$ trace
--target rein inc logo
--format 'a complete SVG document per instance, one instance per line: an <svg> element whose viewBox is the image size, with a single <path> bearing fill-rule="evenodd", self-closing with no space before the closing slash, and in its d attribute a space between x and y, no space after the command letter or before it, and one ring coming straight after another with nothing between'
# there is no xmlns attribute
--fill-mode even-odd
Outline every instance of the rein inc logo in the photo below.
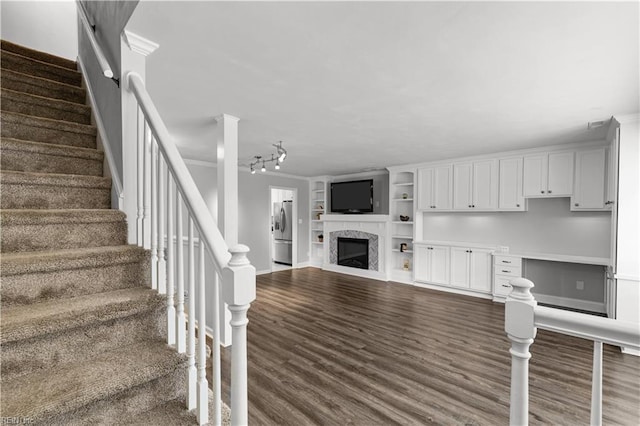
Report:
<svg viewBox="0 0 640 426"><path fill-rule="evenodd" d="M32 424L36 422L30 417L14 416L16 417L0 417L0 424L5 425L17 425Z"/></svg>

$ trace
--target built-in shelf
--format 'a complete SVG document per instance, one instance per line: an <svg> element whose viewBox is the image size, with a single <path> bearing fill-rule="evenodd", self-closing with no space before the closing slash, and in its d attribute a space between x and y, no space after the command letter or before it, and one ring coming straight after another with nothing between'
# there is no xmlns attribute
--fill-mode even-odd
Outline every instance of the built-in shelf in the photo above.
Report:
<svg viewBox="0 0 640 426"><path fill-rule="evenodd" d="M393 224L401 224L412 225L415 223L412 221L392 221Z"/></svg>
<svg viewBox="0 0 640 426"><path fill-rule="evenodd" d="M395 201L404 201L409 202L407 201L412 201L415 199L411 198L396 198L392 200Z"/></svg>
<svg viewBox="0 0 640 426"><path fill-rule="evenodd" d="M322 211L323 213L324 209L313 209L310 211L314 212L318 212Z"/></svg>
<svg viewBox="0 0 640 426"><path fill-rule="evenodd" d="M395 183L392 185L399 186L412 186L415 184L412 182L398 182L400 183Z"/></svg>
<svg viewBox="0 0 640 426"><path fill-rule="evenodd" d="M312 192L318 193L320 192L324 192L324 189L314 189L316 190L312 190Z"/></svg>
<svg viewBox="0 0 640 426"><path fill-rule="evenodd" d="M321 245L324 243L322 242L313 241L312 244Z"/></svg>
<svg viewBox="0 0 640 426"><path fill-rule="evenodd" d="M413 250L407 250L401 251L398 249L392 249L393 252L408 253L410 254L413 253Z"/></svg>
<svg viewBox="0 0 640 426"><path fill-rule="evenodd" d="M318 220L314 219L310 221L313 223L315 222L317 223L321 223L322 221L323 220Z"/></svg>
<svg viewBox="0 0 640 426"><path fill-rule="evenodd" d="M317 203L324 203L324 199L314 199L316 200L312 200L312 202Z"/></svg>
<svg viewBox="0 0 640 426"><path fill-rule="evenodd" d="M392 238L397 239L402 239L413 240L413 236L401 235L392 235Z"/></svg>

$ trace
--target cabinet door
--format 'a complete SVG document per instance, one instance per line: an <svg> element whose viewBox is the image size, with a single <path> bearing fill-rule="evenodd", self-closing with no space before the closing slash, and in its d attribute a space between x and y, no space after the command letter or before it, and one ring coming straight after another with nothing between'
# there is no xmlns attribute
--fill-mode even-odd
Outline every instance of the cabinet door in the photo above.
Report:
<svg viewBox="0 0 640 426"><path fill-rule="evenodd" d="M571 196L573 192L574 164L574 152L565 152L563 153L553 153L549 154L548 167L548 175L547 194L553 196Z"/></svg>
<svg viewBox="0 0 640 426"><path fill-rule="evenodd" d="M418 195L417 206L418 210L427 210L431 209L433 205L432 201L433 183L434 169L430 168L428 169L419 169L418 174L417 185Z"/></svg>
<svg viewBox="0 0 640 426"><path fill-rule="evenodd" d="M572 200L571 209L576 210L605 209L605 183L605 148L601 148L585 151L577 151L576 156L575 191Z"/></svg>
<svg viewBox="0 0 640 426"><path fill-rule="evenodd" d="M608 151L607 176L607 190L606 197L607 205L610 209L617 199L618 168L618 151L617 146L616 139L614 139L611 144Z"/></svg>
<svg viewBox="0 0 640 426"><path fill-rule="evenodd" d="M451 247L451 269L450 282L452 286L465 288L469 288L469 249L456 247Z"/></svg>
<svg viewBox="0 0 640 426"><path fill-rule="evenodd" d="M450 259L449 254L449 247L445 246L431 246L430 254L431 258L430 269L430 282L438 284L449 285L449 263Z"/></svg>
<svg viewBox="0 0 640 426"><path fill-rule="evenodd" d="M510 294L512 290L512 286L510 285L510 281L513 277L497 275L496 274L494 284L494 289L493 293L494 295L506 297Z"/></svg>
<svg viewBox="0 0 640 426"><path fill-rule="evenodd" d="M456 210L472 210L472 175L473 163L460 163L453 165L453 208Z"/></svg>
<svg viewBox="0 0 640 426"><path fill-rule="evenodd" d="M473 163L473 174L472 178L473 186L472 207L476 210L496 210L498 202L498 172L496 160L487 160Z"/></svg>
<svg viewBox="0 0 640 426"><path fill-rule="evenodd" d="M473 290L489 293L491 292L491 274L492 256L490 251L478 249L470 249L469 258L469 288Z"/></svg>
<svg viewBox="0 0 640 426"><path fill-rule="evenodd" d="M434 167L432 200L436 210L451 210L452 206L452 165L447 165L445 166Z"/></svg>
<svg viewBox="0 0 640 426"><path fill-rule="evenodd" d="M524 197L538 197L546 195L547 181L547 176L548 156L545 154L541 154L537 155L533 155L525 156L523 162L523 193Z"/></svg>
<svg viewBox="0 0 640 426"><path fill-rule="evenodd" d="M420 245L416 245L414 248L414 280L417 281L425 282L429 281L428 271L429 271L430 250L425 246Z"/></svg>
<svg viewBox="0 0 640 426"><path fill-rule="evenodd" d="M524 210L524 199L522 193L522 184L523 162L523 158L512 158L510 159L502 159L499 163L499 209L504 210Z"/></svg>

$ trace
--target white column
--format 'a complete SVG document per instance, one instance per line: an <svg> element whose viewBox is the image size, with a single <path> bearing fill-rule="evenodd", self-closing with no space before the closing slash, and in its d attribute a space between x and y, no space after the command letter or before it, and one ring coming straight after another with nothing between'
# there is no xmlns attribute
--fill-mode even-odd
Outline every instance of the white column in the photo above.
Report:
<svg viewBox="0 0 640 426"><path fill-rule="evenodd" d="M216 117L217 179L217 222L221 233L229 247L235 246L238 242L238 126L239 118L225 114ZM227 346L231 343L231 329L229 323L231 316L230 312L221 300L220 313L220 340L222 345Z"/></svg>
<svg viewBox="0 0 640 426"><path fill-rule="evenodd" d="M523 426L528 424L528 404L529 400L528 389L529 360L531 356L529 349L535 338L536 330L534 320L534 309L537 304L530 290L535 286L532 282L523 278L517 278L509 282L514 287L505 304L505 330L512 344L510 351L512 357L511 372L510 417L510 424Z"/></svg>
<svg viewBox="0 0 640 426"><path fill-rule="evenodd" d="M236 425L248 425L247 357L247 313L251 302L256 298L256 282L255 269L247 260L248 246L238 245L229 249L232 256L227 267L223 268L222 279L222 295L224 300L229 306L232 316L231 324L232 328L231 392L231 424Z"/></svg>
<svg viewBox="0 0 640 426"><path fill-rule="evenodd" d="M128 240L129 244L135 244L138 236L138 228L140 224L137 220L137 192L139 175L138 168L138 156L136 140L138 131L137 120L137 102L134 95L127 86L127 82L121 76L133 71L137 72L144 81L146 70L146 56L154 51L159 45L126 31L121 34L121 75L113 77L120 78L122 121L122 173L123 195L124 199L122 207L128 218Z"/></svg>

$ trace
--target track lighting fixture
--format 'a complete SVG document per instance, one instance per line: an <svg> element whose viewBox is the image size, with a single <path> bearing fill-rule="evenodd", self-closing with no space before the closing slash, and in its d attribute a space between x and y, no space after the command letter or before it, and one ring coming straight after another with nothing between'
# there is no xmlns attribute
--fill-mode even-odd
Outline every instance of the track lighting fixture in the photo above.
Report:
<svg viewBox="0 0 640 426"><path fill-rule="evenodd" d="M275 162L274 170L279 170L287 155L287 151L282 146L282 141L279 141L278 144L272 144L276 149L276 153L271 155L271 159L265 159L259 155L254 156L254 160L250 164L250 168L251 174L255 174L258 166L261 164L260 171L262 172L266 172L266 163L271 162Z"/></svg>

